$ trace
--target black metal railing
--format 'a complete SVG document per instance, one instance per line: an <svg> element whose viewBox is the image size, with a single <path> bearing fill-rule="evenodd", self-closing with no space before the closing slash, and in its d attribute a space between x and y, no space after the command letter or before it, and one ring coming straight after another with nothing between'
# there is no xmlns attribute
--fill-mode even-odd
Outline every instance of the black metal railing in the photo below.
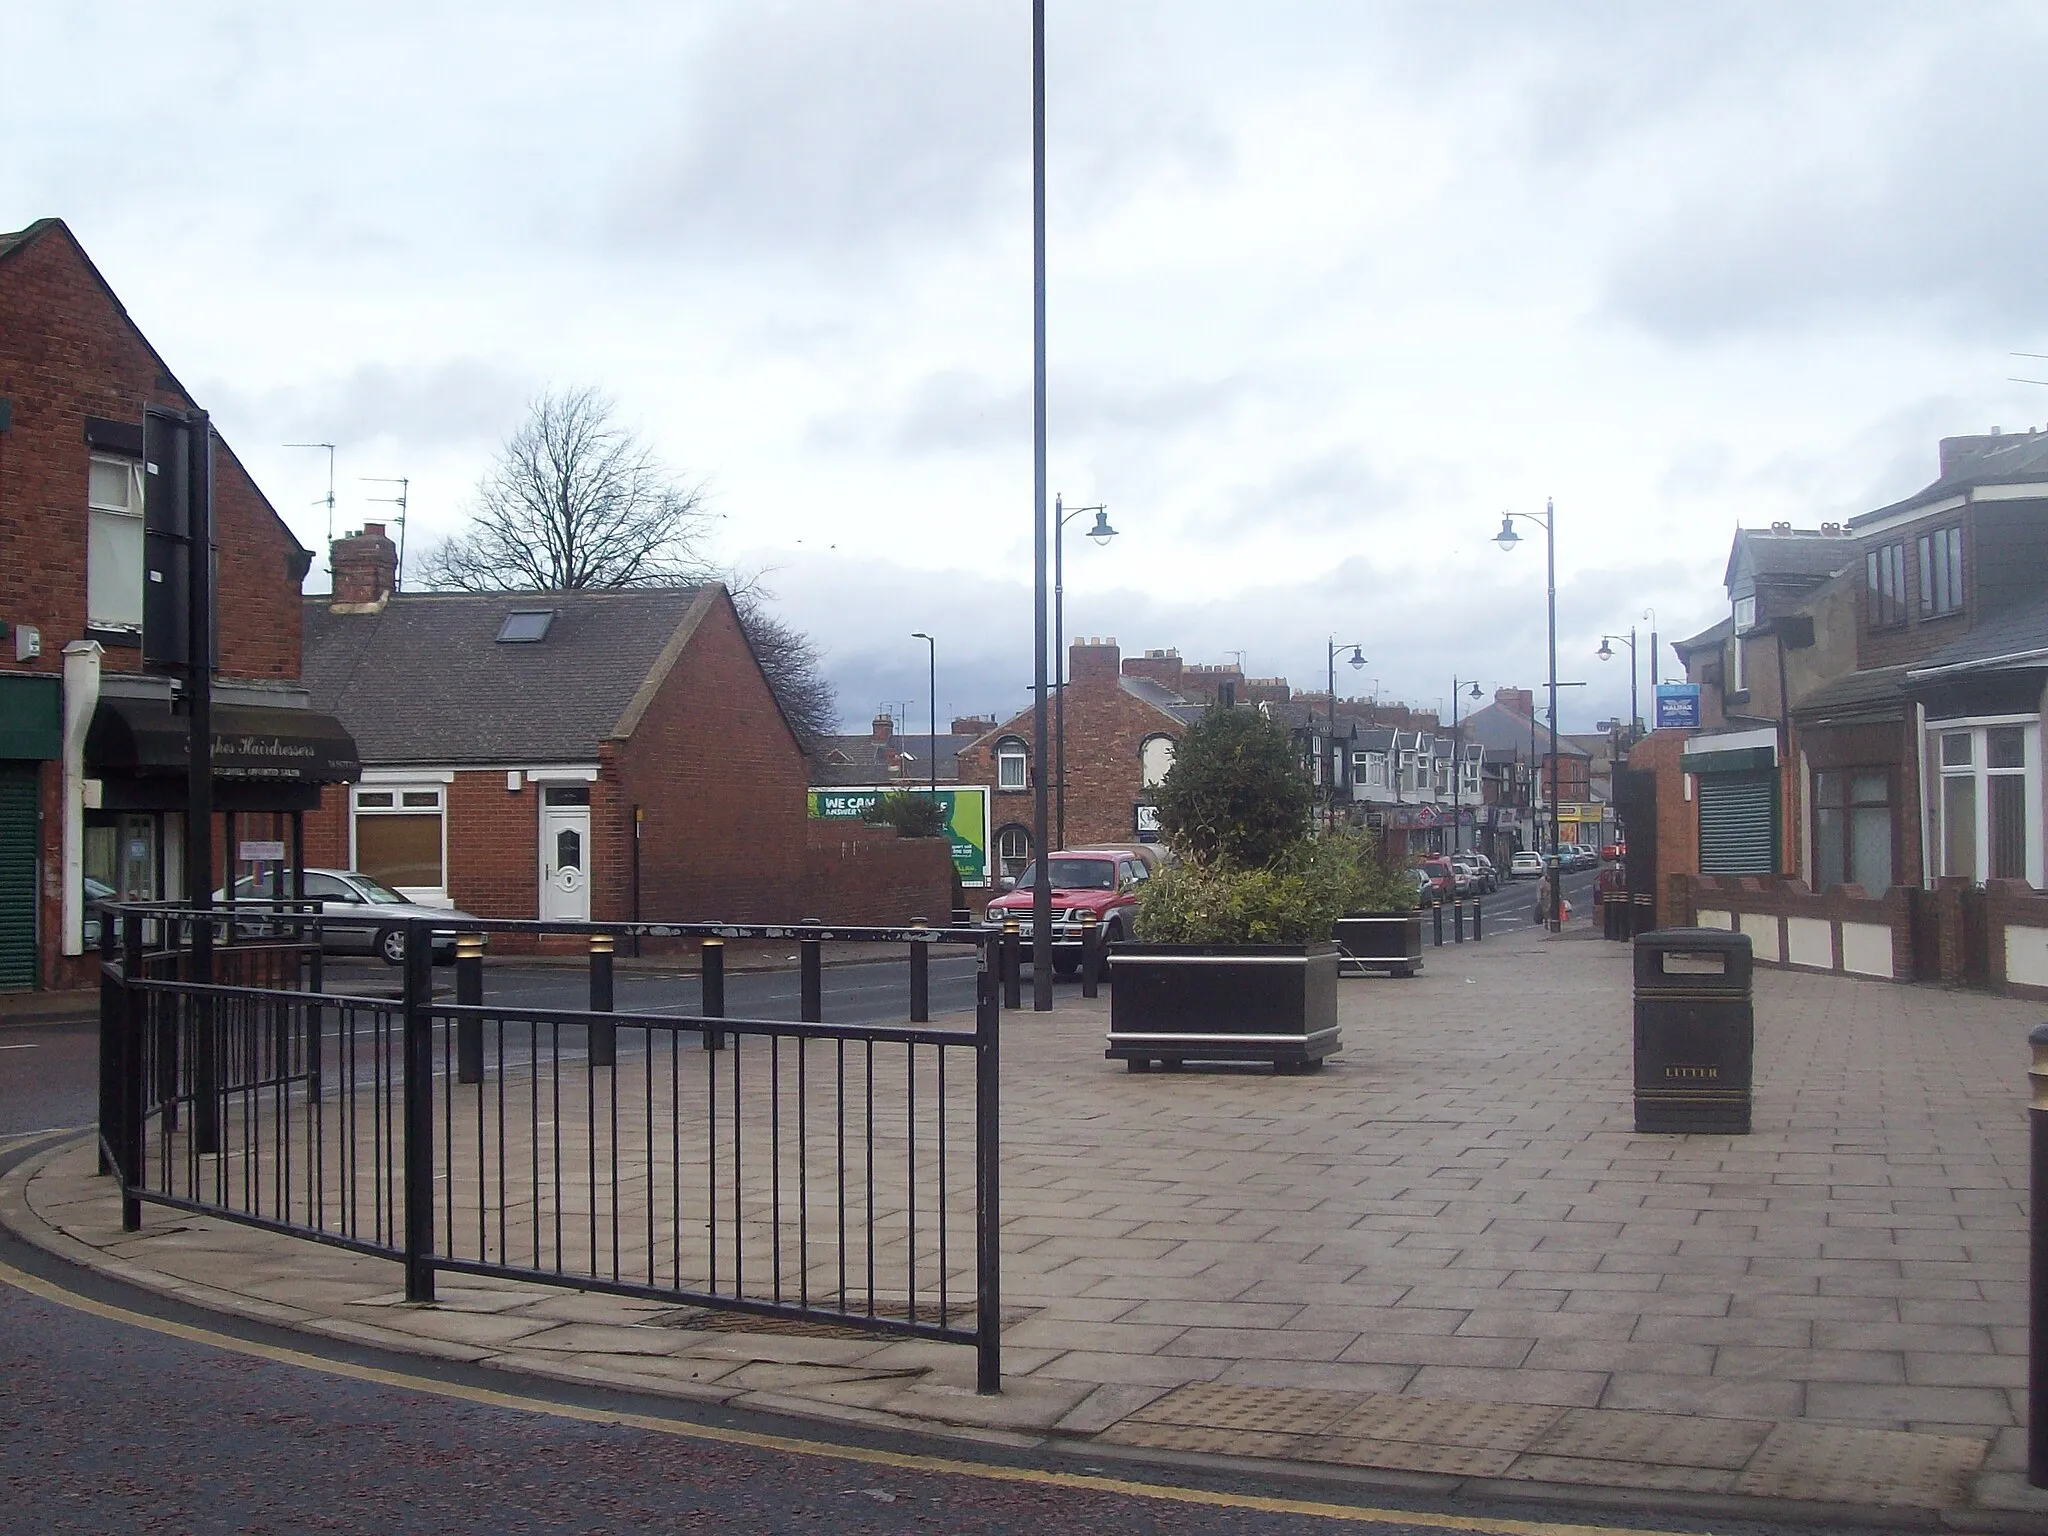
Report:
<svg viewBox="0 0 2048 1536"><path fill-rule="evenodd" d="M590 1007L569 1009L483 1001L481 941L460 940L454 1001L434 998L429 923L409 924L403 982L394 998L193 980L190 958L146 950L143 930L188 935L207 918L137 907L113 909L103 959L103 1135L108 1163L123 1178L124 1226L137 1229L145 1202L202 1212L403 1262L409 1300L431 1301L437 1272L485 1275L975 1345L981 1390L999 1389L998 939L979 930L830 928L820 925L611 925L476 923L476 931L580 935L590 946ZM824 947L842 941L907 945L911 1023L825 1023L821 974ZM687 1016L614 1011L613 948L620 935L700 941L700 1011ZM726 1018L723 951L729 939L798 940L800 1019ZM975 1022L964 1030L929 1024L929 955L939 944L972 944L978 951Z"/></svg>

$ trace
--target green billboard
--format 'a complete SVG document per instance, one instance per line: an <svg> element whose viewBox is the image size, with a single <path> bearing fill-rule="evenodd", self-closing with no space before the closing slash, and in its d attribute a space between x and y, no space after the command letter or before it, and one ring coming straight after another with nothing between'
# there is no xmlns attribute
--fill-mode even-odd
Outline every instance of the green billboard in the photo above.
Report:
<svg viewBox="0 0 2048 1536"><path fill-rule="evenodd" d="M953 860L963 885L976 888L989 886L989 791L983 786L943 786L936 792L950 833ZM885 794L898 789L926 793L918 785L901 785L812 788L808 796L809 816L821 819L862 820L870 808Z"/></svg>

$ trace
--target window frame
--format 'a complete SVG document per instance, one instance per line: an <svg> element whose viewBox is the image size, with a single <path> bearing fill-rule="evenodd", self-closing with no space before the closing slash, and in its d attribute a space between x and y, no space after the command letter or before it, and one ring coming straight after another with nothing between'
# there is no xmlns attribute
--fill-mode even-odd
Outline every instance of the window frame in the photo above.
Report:
<svg viewBox="0 0 2048 1536"><path fill-rule="evenodd" d="M449 827L448 786L440 781L381 781L350 786L349 821L349 870L361 871L359 825L361 818L435 816L438 826L440 885L402 885L374 876L409 898L443 906L449 904ZM421 803L430 794L434 804Z"/></svg>
<svg viewBox="0 0 2048 1536"><path fill-rule="evenodd" d="M1893 631L1907 626L1910 608L1905 563L1906 541L1899 538L1874 547L1866 552L1866 580L1865 593L1866 627L1872 631Z"/></svg>
<svg viewBox="0 0 2048 1536"><path fill-rule="evenodd" d="M1031 788L1029 751L1022 739L1014 736L1006 736L997 742L994 751L996 788L998 792L1022 792ZM1010 764L1017 765L1015 782L1011 782Z"/></svg>
<svg viewBox="0 0 2048 1536"><path fill-rule="evenodd" d="M1919 566L1919 617L1923 620L1946 618L1964 613L1966 603L1966 573L1963 554L1963 528L1958 522L1920 534L1915 542Z"/></svg>
<svg viewBox="0 0 2048 1536"><path fill-rule="evenodd" d="M1810 778L1812 821L1811 873L1813 889L1824 891L1833 885L1854 883L1874 894L1897 883L1900 857L1899 800L1896 772L1891 765L1879 763L1813 769ZM1855 858L1857 813L1883 810L1888 833L1887 878L1881 885L1863 876L1875 873L1860 869ZM1823 824L1831 812L1839 815L1840 879L1822 867ZM1875 777L1883 783L1882 799L1857 798L1857 782ZM1834 798L1828 791L1828 780L1840 781L1840 798Z"/></svg>
<svg viewBox="0 0 2048 1536"><path fill-rule="evenodd" d="M1015 878L1030 862L1032 857L1030 828L1011 822L998 829L993 842L997 876ZM1022 844L1022 856L1014 856L1005 852L1005 842L1013 837Z"/></svg>
<svg viewBox="0 0 2048 1536"><path fill-rule="evenodd" d="M140 458L96 449L88 455L87 484L87 534L86 621L88 630L139 635L143 626L147 578L144 465ZM96 583L94 551L97 531L103 527L118 529L122 542L133 541L134 589L132 596L132 617L107 615L99 611L109 576ZM122 470L131 490L129 504L121 506L99 500L95 493L93 470L102 467Z"/></svg>
<svg viewBox="0 0 2048 1536"><path fill-rule="evenodd" d="M1938 875L1963 874L1979 885L1992 878L2021 878L2037 890L2043 888L2041 779L2042 716L2030 714L1928 719L1925 728L1927 741L1926 764L1934 789L1928 798L1930 868ZM2022 871L2017 877L1992 875L1991 779L2022 782ZM1971 784L1973 867L1967 871L1949 869L1949 785L1966 781ZM2022 749L2020 767L1992 767L1989 761L1990 732L2018 728ZM1952 764L1945 761L1947 739L1966 736L1970 743L1969 762Z"/></svg>

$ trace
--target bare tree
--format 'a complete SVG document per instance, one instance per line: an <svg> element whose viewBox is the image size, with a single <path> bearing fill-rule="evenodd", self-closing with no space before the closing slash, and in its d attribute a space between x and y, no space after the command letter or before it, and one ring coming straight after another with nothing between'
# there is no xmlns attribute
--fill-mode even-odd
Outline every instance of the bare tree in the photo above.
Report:
<svg viewBox="0 0 2048 1536"><path fill-rule="evenodd" d="M746 635L788 720L806 749L836 725L836 697L810 639L769 612L760 579L718 572L701 553L708 522L699 488L681 483L655 453L616 420L613 401L587 386L539 395L478 486L471 526L427 552L421 576L428 588L470 591L557 591L674 585L724 579L731 591Z"/></svg>
<svg viewBox="0 0 2048 1536"><path fill-rule="evenodd" d="M615 421L613 401L592 387L540 394L479 485L471 527L428 552L423 577L432 588L475 591L526 590L552 591L663 585L702 579L705 567L699 553L707 522L698 488L680 484L649 447Z"/></svg>

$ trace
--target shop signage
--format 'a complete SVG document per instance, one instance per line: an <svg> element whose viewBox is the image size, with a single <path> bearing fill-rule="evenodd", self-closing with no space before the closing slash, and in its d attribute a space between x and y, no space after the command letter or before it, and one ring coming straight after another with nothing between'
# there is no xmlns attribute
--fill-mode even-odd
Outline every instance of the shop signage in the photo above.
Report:
<svg viewBox="0 0 2048 1536"><path fill-rule="evenodd" d="M963 886L979 888L989 886L989 791L983 786L941 786L937 793L951 838L953 859ZM810 817L831 820L860 820L884 794L899 790L928 793L921 785L906 783L897 785L812 788L808 794Z"/></svg>

